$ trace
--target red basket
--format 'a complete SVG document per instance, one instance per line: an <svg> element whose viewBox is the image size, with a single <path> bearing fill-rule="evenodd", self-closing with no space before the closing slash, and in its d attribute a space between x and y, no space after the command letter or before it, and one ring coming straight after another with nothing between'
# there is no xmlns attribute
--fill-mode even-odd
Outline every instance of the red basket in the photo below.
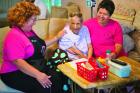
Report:
<svg viewBox="0 0 140 93"><path fill-rule="evenodd" d="M101 64L103 65L103 68L99 68L97 64L96 65L96 60L94 59L89 59L89 62L92 66L93 67L98 71L97 76L98 78L102 80L106 80L108 76L108 72L109 66L105 64Z"/></svg>
<svg viewBox="0 0 140 93"><path fill-rule="evenodd" d="M83 63L85 64L86 62L78 62L77 65L77 71L78 75L91 82L95 81L97 76L97 71L96 68L95 70L93 66L93 69L90 70L86 68L81 65Z"/></svg>
<svg viewBox="0 0 140 93"><path fill-rule="evenodd" d="M98 75L97 75L99 79L104 80L106 80L108 76L108 72L109 66L108 66L105 64L102 65L105 67L101 68L98 68Z"/></svg>

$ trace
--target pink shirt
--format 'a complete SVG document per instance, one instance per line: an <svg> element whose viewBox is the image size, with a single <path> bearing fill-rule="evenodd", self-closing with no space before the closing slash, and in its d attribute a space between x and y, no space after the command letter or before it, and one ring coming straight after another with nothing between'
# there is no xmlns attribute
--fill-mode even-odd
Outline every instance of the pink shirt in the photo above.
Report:
<svg viewBox="0 0 140 93"><path fill-rule="evenodd" d="M19 28L15 27L12 27L11 29L5 38L3 45L3 61L2 66L0 70L0 73L5 73L14 71L18 69L14 63L13 62L14 60L19 59L26 59L32 55L33 55L34 49L32 44L29 40L23 33L24 32L21 32ZM33 33L29 32L24 33L27 34L29 36L33 35Z"/></svg>
<svg viewBox="0 0 140 93"><path fill-rule="evenodd" d="M92 18L94 19L90 19L85 22L84 21L84 26L85 24L88 28L90 33L91 38L91 42L94 50L94 55L97 57L102 56L100 57L104 57L106 56L106 52L107 50L111 50L111 52L115 51L115 44L117 43L122 45L123 43L123 36L121 27L118 22L114 21L115 20L110 19L108 24L106 26L102 26L98 23L96 18ZM125 55L124 50L123 52L123 48L121 52L119 55L120 56Z"/></svg>

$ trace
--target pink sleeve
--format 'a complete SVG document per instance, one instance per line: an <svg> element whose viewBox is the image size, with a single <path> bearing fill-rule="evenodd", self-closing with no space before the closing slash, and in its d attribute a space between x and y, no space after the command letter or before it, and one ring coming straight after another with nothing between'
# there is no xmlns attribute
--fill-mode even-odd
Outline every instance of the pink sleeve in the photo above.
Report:
<svg viewBox="0 0 140 93"><path fill-rule="evenodd" d="M120 27L119 23L116 23L115 27L116 25L115 29L116 27L115 32L114 39L115 43L117 43L122 45L123 43L123 35L121 25Z"/></svg>
<svg viewBox="0 0 140 93"><path fill-rule="evenodd" d="M84 21L83 24L84 25L88 27L92 22L89 21L91 20L86 20L88 21Z"/></svg>
<svg viewBox="0 0 140 93"><path fill-rule="evenodd" d="M6 57L8 58L5 58L12 61L20 58L24 58L25 52L24 43L23 45L24 41L23 43L21 37L14 35L16 36L9 36L6 40L4 46L4 53L6 53Z"/></svg>

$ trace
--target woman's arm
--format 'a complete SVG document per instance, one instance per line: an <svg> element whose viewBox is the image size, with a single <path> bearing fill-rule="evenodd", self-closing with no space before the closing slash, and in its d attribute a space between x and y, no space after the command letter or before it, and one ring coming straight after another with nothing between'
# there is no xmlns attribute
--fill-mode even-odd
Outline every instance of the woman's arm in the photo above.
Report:
<svg viewBox="0 0 140 93"><path fill-rule="evenodd" d="M93 53L93 49L91 44L88 44L88 58L91 58Z"/></svg>
<svg viewBox="0 0 140 93"><path fill-rule="evenodd" d="M56 36L51 39L47 40L49 39L45 40L46 44L46 46L48 46L59 40L64 34L64 31L63 30L59 32Z"/></svg>
<svg viewBox="0 0 140 93"><path fill-rule="evenodd" d="M121 51L122 49L122 45L117 43L115 45L115 50L111 53L110 57L111 55L111 58L116 58Z"/></svg>
<svg viewBox="0 0 140 93"><path fill-rule="evenodd" d="M50 46L51 45L55 42L58 41L58 37L56 36L51 39L47 39L45 40L46 46Z"/></svg>
<svg viewBox="0 0 140 93"><path fill-rule="evenodd" d="M68 52L69 52L73 54L74 54L80 58L87 58L87 56L85 55L79 50L74 46L72 48L71 46L68 50L67 48Z"/></svg>
<svg viewBox="0 0 140 93"><path fill-rule="evenodd" d="M115 46L114 44L115 49L114 50L111 54L111 58L116 58L122 50L123 44L123 34L122 29L119 23L116 23L116 27L114 37Z"/></svg>
<svg viewBox="0 0 140 93"><path fill-rule="evenodd" d="M14 61L14 63L19 69L19 70L28 75L36 79L37 79L37 80L45 89L46 87L49 88L50 87L52 83L49 79L51 76L46 75L46 74L41 72L26 62L26 61L22 59L18 59Z"/></svg>
<svg viewBox="0 0 140 93"><path fill-rule="evenodd" d="M121 52L122 48L122 45L120 44L115 44L115 51L114 51L116 54L117 55Z"/></svg>

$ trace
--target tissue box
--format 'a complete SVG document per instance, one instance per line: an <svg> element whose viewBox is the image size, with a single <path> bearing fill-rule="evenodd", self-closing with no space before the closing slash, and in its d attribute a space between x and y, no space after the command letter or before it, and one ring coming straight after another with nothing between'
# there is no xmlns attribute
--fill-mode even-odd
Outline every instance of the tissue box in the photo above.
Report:
<svg viewBox="0 0 140 93"><path fill-rule="evenodd" d="M108 65L110 66L109 71L116 75L120 77L128 77L130 74L131 70L131 66L128 64L125 66L120 65L115 63L111 61L108 61Z"/></svg>

